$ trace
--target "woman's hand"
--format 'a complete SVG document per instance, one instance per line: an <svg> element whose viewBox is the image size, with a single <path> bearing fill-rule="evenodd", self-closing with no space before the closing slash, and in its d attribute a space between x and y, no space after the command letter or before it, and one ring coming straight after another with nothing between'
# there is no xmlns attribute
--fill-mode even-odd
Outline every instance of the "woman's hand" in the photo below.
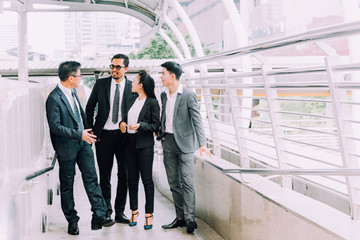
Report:
<svg viewBox="0 0 360 240"><path fill-rule="evenodd" d="M125 122L121 122L120 125L120 129L122 133L125 133L126 131L127 124Z"/></svg>

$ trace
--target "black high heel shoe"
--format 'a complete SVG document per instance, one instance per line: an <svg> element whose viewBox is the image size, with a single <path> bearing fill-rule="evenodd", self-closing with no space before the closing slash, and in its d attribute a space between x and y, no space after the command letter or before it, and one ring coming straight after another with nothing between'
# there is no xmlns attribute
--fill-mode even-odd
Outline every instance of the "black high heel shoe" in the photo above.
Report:
<svg viewBox="0 0 360 240"><path fill-rule="evenodd" d="M149 215L151 216L145 216L145 222L144 229L147 230L151 229L153 225L152 224L148 224L149 218L153 218L153 214Z"/></svg>
<svg viewBox="0 0 360 240"><path fill-rule="evenodd" d="M134 221L134 216L139 216L139 212L137 211L136 213L132 213L131 220L130 218L129 226L136 226L137 225L137 221Z"/></svg>

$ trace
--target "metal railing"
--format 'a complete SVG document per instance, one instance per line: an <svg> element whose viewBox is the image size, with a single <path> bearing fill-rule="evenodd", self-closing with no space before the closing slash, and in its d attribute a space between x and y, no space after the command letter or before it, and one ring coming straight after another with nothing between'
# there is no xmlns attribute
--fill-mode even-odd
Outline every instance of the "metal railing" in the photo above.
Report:
<svg viewBox="0 0 360 240"><path fill-rule="evenodd" d="M36 171L30 174L25 177L25 180L28 181L44 174L48 172L53 170L56 162L57 156L57 155L55 152L51 165L47 167Z"/></svg>
<svg viewBox="0 0 360 240"><path fill-rule="evenodd" d="M19 219L18 214L19 208L18 203L16 199L19 193L25 186L28 188L30 187L25 185L30 181L49 172L53 170L57 159L57 154L55 153L51 163L48 167L35 171L29 174L25 174L24 172L21 172L16 175L12 176L10 180L4 183L5 187L1 189L2 193L0 194L1 198L0 213L0 239L8 239L15 240L22 239L21 233L21 229L22 225L21 223L22 219ZM43 232L45 226L43 224Z"/></svg>
<svg viewBox="0 0 360 240"><path fill-rule="evenodd" d="M350 116L344 111L355 111L355 106L360 105L360 99L355 97L360 88L360 81L355 78L348 82L346 74L356 71L360 71L360 63L348 63L344 64L336 60L336 56L324 56L324 63L305 67L292 67L280 69L273 69L271 65L271 58L260 56L261 52L299 44L350 36L360 34L360 21L312 30L298 34L247 46L182 62L182 66L205 68L207 63L218 62L221 66L226 60L233 59L229 66L223 65L224 73L203 72L199 74L187 74L185 85L190 88L202 90L197 97L207 99L202 102L207 114L206 125L210 130L207 135L215 149L223 149L214 153L221 157L223 150L235 155L240 153L240 169L227 169L226 173L254 174L284 176L280 183L284 186L290 186L291 179L303 179L305 185L308 180L315 184L309 177L313 175L320 176L326 181L332 181L346 185L347 190L341 193L344 199L348 199L351 209L350 216L360 220L360 216L355 216L355 212L359 212L356 202L360 201L357 197L359 189L355 185L354 179L360 175L357 163L360 157L360 150L356 147L349 147L359 145L360 141L351 131L354 125L359 125L360 121ZM246 55L250 55L260 61L260 70L252 71L241 71L241 58ZM303 111L292 109L281 109L285 106L296 106L310 104L322 105L324 113ZM294 94L284 95L284 91L289 93L306 92L315 92L320 94L307 97ZM323 186L319 181L319 189L333 191L332 185ZM258 101L259 108L249 105L254 100ZM250 163L256 164L257 168L247 168ZM252 127L242 124L247 121L252 123ZM258 116L249 116L251 112L256 112ZM313 164L315 169L310 169L309 165ZM338 169L328 169L328 167L338 167ZM233 68L237 63L239 68ZM267 169L258 169L262 166Z"/></svg>

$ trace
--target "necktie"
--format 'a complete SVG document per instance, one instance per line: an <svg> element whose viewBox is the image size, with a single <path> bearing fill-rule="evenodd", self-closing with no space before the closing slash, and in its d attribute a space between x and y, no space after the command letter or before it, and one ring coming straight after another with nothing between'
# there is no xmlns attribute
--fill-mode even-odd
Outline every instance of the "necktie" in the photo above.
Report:
<svg viewBox="0 0 360 240"><path fill-rule="evenodd" d="M120 95L119 84L116 84L116 88L115 93L113 105L112 120L112 121L115 125L118 121L119 105Z"/></svg>
<svg viewBox="0 0 360 240"><path fill-rule="evenodd" d="M78 125L78 129L81 130L85 129L84 128L84 126L82 122L79 110L76 103L76 93L74 89L72 92L72 95L74 103L74 116L76 121Z"/></svg>

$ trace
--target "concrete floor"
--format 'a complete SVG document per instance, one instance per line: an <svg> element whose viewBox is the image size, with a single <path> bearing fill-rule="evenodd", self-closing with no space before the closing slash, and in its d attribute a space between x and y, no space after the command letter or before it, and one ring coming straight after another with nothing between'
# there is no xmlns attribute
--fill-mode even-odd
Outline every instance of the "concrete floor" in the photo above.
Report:
<svg viewBox="0 0 360 240"><path fill-rule="evenodd" d="M155 207L153 223L153 228L150 230L144 230L143 226L145 221L144 216L144 193L141 181L139 185L139 209L140 215L138 218L138 226L130 227L126 224L121 224L117 223L111 227L95 231L90 229L91 215L90 206L81 179L80 174L77 174L75 184L75 205L80 217L79 225L80 233L77 237L67 234L67 222L64 217L60 205L60 200L59 196L54 196L54 200L53 205L49 207L47 219L48 223L47 232L40 235L29 238L26 240L72 239L83 240L97 240L104 239L111 240L126 239L133 240L152 239L157 240L168 239L177 240L190 239L219 240L223 239L220 235L202 220L197 218L198 227L193 234L188 234L185 228L179 228L168 230L163 230L160 226L172 222L175 216L174 204L155 189ZM125 214L130 218L131 212L127 202ZM116 186L114 177L112 181L113 193ZM113 176L117 176L114 172Z"/></svg>

